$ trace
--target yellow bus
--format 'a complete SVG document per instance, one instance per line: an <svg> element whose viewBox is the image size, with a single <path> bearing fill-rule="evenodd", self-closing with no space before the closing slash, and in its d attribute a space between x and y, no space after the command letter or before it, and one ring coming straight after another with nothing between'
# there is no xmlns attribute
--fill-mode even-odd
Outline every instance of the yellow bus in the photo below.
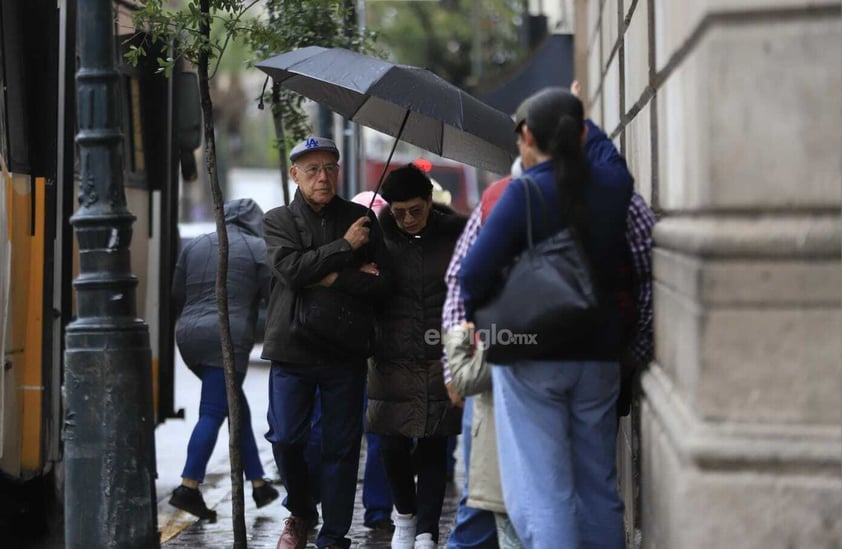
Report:
<svg viewBox="0 0 842 549"><path fill-rule="evenodd" d="M72 281L79 269L75 239L69 220L77 206L78 174L75 144L76 0L0 0L0 178L4 187L0 197L0 348L4 360L0 369L0 533L20 531L57 531L52 517L60 516L62 497L62 396L64 329L75 317ZM195 79L177 69L169 79L157 71L155 51L145 58L147 64L131 68L121 55L138 36L131 27L131 2L114 0L118 36L114 53L121 81L124 175L128 207L136 217L131 244L132 273L138 277L137 310L149 327L152 350L153 396L158 422L178 415L173 400L173 315L167 298L177 252L177 220L180 158L185 160L181 171L195 172L194 152L200 135L198 92Z"/></svg>

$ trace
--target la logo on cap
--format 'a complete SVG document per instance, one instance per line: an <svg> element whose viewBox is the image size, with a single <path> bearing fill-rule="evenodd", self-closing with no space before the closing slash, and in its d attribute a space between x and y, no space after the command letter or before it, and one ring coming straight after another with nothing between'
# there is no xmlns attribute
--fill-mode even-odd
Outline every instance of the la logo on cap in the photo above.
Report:
<svg viewBox="0 0 842 549"><path fill-rule="evenodd" d="M310 139L307 139L305 144L305 148L309 148L318 147L319 144L317 139L313 138L308 138Z"/></svg>

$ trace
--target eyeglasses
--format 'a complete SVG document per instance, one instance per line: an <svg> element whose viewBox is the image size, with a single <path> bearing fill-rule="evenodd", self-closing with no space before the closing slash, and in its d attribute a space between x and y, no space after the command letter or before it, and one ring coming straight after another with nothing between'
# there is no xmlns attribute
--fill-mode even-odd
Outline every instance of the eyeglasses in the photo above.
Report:
<svg viewBox="0 0 842 549"><path fill-rule="evenodd" d="M408 214L414 219L418 219L422 215L424 211L424 206L418 205L419 206L414 206L408 209L392 209L392 214L397 220L402 221Z"/></svg>
<svg viewBox="0 0 842 549"><path fill-rule="evenodd" d="M335 163L329 163L321 165L315 164L304 167L299 166L296 164L295 166L301 170L310 179L314 178L318 175L320 171L324 170L325 174L330 177L333 177L337 175L339 171L339 165Z"/></svg>

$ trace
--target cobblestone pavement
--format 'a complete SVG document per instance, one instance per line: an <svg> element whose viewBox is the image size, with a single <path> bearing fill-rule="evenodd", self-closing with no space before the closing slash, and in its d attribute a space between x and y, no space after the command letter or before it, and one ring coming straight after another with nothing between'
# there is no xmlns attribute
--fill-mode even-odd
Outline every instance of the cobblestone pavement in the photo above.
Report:
<svg viewBox="0 0 842 549"><path fill-rule="evenodd" d="M162 544L163 549L213 548L220 549L232 547L233 543L230 482L225 472L207 476L203 492L208 505L218 512L218 521L212 524L205 521L198 521L191 515L178 511L174 522L180 522L180 530ZM245 490L246 506L245 510L248 545L250 549L274 549L283 526L283 521L289 514L280 502L285 494L282 485L276 486L282 494L280 498L264 508L256 509L250 494L250 487L247 483ZM391 534L366 528L363 524L364 510L361 499L363 479L359 476L354 517L349 536L352 540L352 547L362 549L389 549ZM455 482L448 484L440 526L440 547L444 547L455 517L462 479L459 473ZM315 548L316 529L309 536L307 548ZM274 466L268 465L266 471L274 471ZM364 449L360 464L364 464L365 456Z"/></svg>
<svg viewBox="0 0 842 549"><path fill-rule="evenodd" d="M171 419L156 428L158 520L163 549L196 549L201 548L226 549L234 546L231 522L231 493L228 469L228 442L227 423L222 427L201 489L207 505L217 511L218 519L214 525L169 506L168 500L172 491L179 483L189 437L196 420L201 383L184 366L176 369L176 405L185 411L185 420ZM251 496L251 485L245 484L245 510L248 545L249 549L275 549L285 519L289 513L281 504L285 491L282 485L276 485L282 497L262 509L256 508ZM243 387L251 407L252 424L267 477L278 477L269 445L262 436L266 430L266 410L268 406L268 364L257 362L250 367ZM354 549L388 549L391 534L371 530L363 526L362 485L362 473L365 460L365 441L363 438L354 519L349 533ZM440 547L444 547L453 522L463 480L464 467L460 459L456 466L456 481L448 485L440 526ZM315 539L317 531L313 530L307 548L315 548ZM456 455L461 459L461 448L457 448Z"/></svg>

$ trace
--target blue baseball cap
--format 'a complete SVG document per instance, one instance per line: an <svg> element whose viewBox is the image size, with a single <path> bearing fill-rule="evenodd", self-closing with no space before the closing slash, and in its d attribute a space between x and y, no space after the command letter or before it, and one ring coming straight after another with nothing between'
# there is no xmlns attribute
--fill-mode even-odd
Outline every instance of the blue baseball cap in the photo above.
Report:
<svg viewBox="0 0 842 549"><path fill-rule="evenodd" d="M290 161L293 162L299 157L310 152L323 151L333 153L338 161L340 156L339 151L334 141L330 139L321 137L310 136L295 146L290 153Z"/></svg>

